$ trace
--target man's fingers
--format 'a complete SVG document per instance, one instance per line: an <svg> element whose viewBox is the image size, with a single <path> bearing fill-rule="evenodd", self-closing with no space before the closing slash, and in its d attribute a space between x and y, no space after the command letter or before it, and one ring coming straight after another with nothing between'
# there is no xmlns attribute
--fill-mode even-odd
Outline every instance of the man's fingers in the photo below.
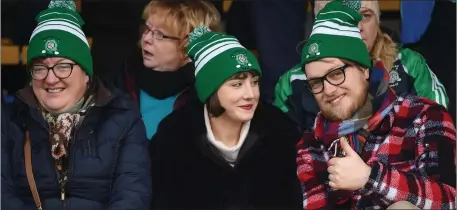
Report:
<svg viewBox="0 0 457 210"><path fill-rule="evenodd" d="M329 174L336 174L336 167L334 166L329 166L327 170Z"/></svg>
<svg viewBox="0 0 457 210"><path fill-rule="evenodd" d="M330 166L332 166L336 165L339 160L340 159L336 157L331 159L326 163Z"/></svg>
<svg viewBox="0 0 457 210"><path fill-rule="evenodd" d="M331 181L330 180L329 185L332 189L337 190L338 188L335 182Z"/></svg>
<svg viewBox="0 0 457 210"><path fill-rule="evenodd" d="M331 181L335 183L337 182L336 177L336 175L331 174L328 176L329 180L330 181Z"/></svg>

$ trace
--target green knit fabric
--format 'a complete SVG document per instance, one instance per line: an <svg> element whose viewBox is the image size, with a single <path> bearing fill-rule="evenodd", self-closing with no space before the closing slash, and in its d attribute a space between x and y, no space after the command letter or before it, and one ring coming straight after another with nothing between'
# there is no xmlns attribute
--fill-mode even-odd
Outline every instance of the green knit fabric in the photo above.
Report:
<svg viewBox="0 0 457 210"><path fill-rule="evenodd" d="M344 5L357 11L359 11L361 7L361 0L342 0L342 1Z"/></svg>
<svg viewBox="0 0 457 210"><path fill-rule="evenodd" d="M310 37L303 48L301 62L302 65L324 58L332 57L346 59L357 63L365 67L370 68L371 66L371 61L366 46L361 37L358 27L358 23L362 20L362 16L357 11L346 6L342 1L335 0L327 4L318 14L317 14ZM353 7L357 7L357 5L352 5Z"/></svg>
<svg viewBox="0 0 457 210"><path fill-rule="evenodd" d="M241 45L237 39L233 36L225 35L210 31L207 26L201 26L194 29L189 35L189 43L186 48L188 56L193 60L195 67L195 71L196 81L195 85L198 97L204 104L212 94L229 78L238 72L257 71L261 76L261 71L260 66L256 58L251 52Z"/></svg>
<svg viewBox="0 0 457 210"><path fill-rule="evenodd" d="M86 37L82 29L84 22L80 16L76 11L76 7L73 0L51 0L51 1L47 9L39 13L36 18L37 26L31 36L27 53L27 64L30 65L33 60L37 58L56 57L63 57L72 60L82 67L82 70L86 72L91 78L93 74L93 65L89 45Z"/></svg>

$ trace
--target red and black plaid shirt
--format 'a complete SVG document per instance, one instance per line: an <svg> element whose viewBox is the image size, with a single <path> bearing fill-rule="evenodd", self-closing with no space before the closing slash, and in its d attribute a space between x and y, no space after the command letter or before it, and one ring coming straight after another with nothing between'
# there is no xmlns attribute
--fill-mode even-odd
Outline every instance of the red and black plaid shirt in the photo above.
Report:
<svg viewBox="0 0 457 210"><path fill-rule="evenodd" d="M456 168L455 164L456 130L451 118L445 108L428 99L412 96L401 97L394 103L394 107L381 122L378 128L371 132L366 141L361 157L372 169L369 180L363 188L357 191L332 191L328 184L327 162L330 156L322 140L316 139L314 133L305 133L302 139L297 145L297 151L298 175L302 185L304 200L303 205L304 209L335 208L338 204L351 202L351 209L384 209L397 201L408 201L422 209L455 209L455 201L456 191L455 186Z"/></svg>

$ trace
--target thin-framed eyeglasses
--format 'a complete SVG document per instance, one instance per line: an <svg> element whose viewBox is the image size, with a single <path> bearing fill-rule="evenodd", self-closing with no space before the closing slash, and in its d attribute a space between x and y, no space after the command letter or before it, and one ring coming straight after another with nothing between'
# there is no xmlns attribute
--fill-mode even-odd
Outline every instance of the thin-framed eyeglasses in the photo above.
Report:
<svg viewBox="0 0 457 210"><path fill-rule="evenodd" d="M175 40L182 40L178 37L177 37L165 35L160 31L156 29L151 29L148 25L144 23L141 27L141 30L143 34L147 34L147 33L151 32L153 38L157 39L158 40L168 39Z"/></svg>
<svg viewBox="0 0 457 210"><path fill-rule="evenodd" d="M341 85L345 80L345 72L346 68L350 66L349 64L344 64L344 66L335 69L330 71L326 74L324 76L310 79L307 79L306 82L308 88L313 94L317 94L322 92L324 89L324 81L326 81L332 85L337 86Z"/></svg>
<svg viewBox="0 0 457 210"><path fill-rule="evenodd" d="M49 67L45 65L39 64L32 65L30 68L30 73L33 79L36 80L42 80L46 79L48 75L50 70L52 70L55 76L60 79L64 79L69 77L70 76L75 65L79 65L75 63L58 63L53 66Z"/></svg>

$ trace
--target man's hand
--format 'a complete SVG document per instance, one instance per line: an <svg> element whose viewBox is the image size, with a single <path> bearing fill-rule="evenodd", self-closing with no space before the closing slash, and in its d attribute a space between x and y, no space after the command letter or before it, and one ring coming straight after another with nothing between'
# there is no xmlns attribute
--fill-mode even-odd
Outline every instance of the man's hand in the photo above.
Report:
<svg viewBox="0 0 457 210"><path fill-rule="evenodd" d="M348 190L352 191L361 189L368 182L369 176L371 172L371 167L366 164L361 158L352 148L346 140L340 140L340 145L346 156L341 158L337 157L332 158L328 162L329 182L330 187L336 190Z"/></svg>

